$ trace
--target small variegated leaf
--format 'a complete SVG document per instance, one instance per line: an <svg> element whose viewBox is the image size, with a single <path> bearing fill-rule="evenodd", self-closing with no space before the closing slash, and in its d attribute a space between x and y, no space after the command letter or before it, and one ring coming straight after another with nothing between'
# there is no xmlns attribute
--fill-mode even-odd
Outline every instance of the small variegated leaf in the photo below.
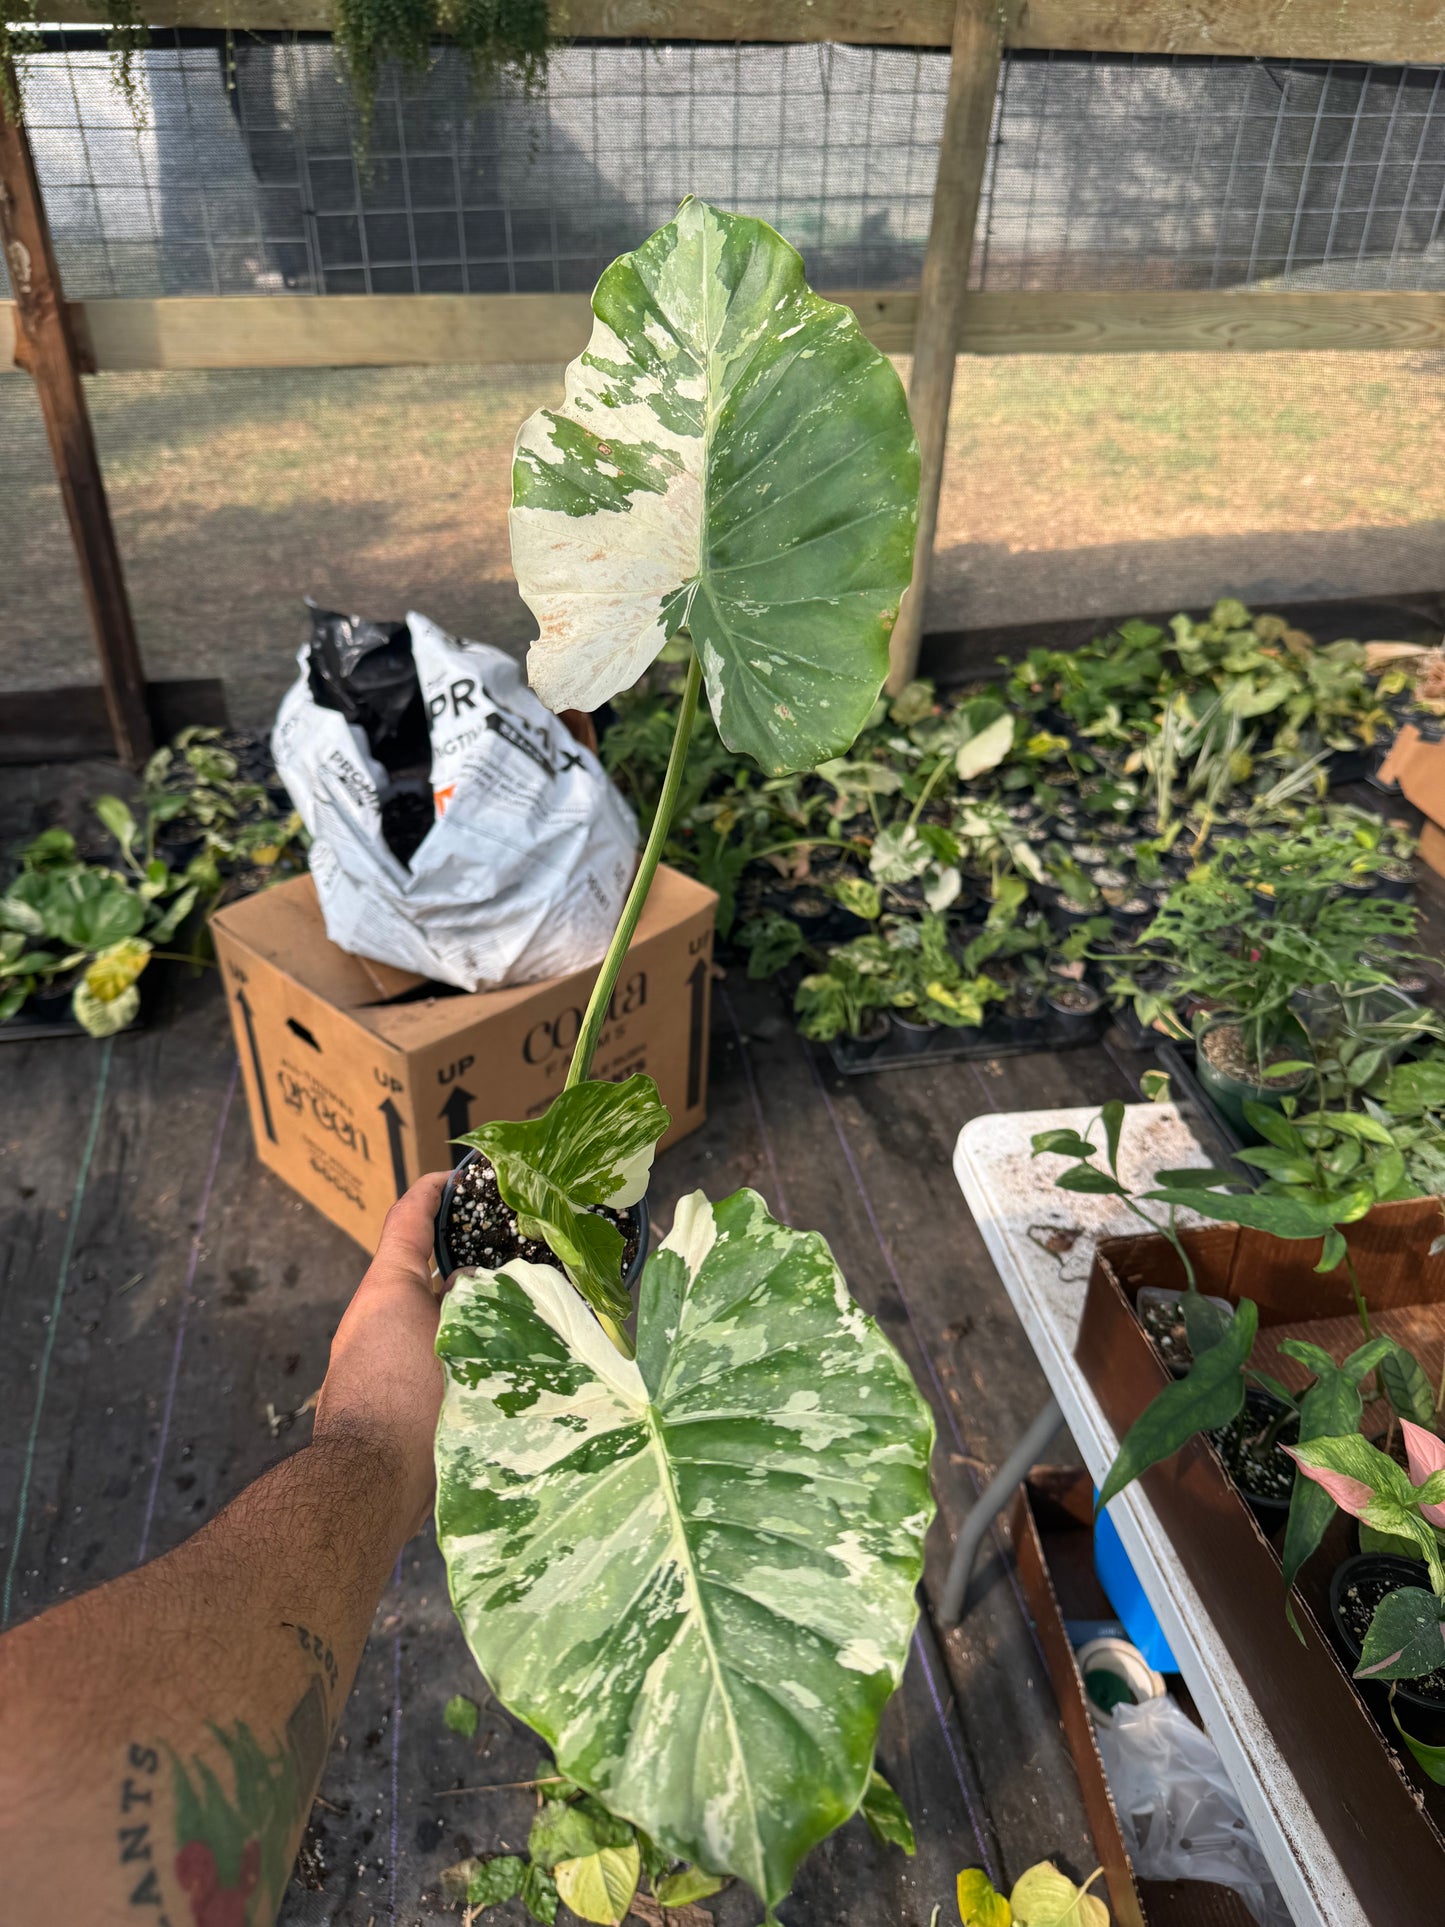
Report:
<svg viewBox="0 0 1445 1927"><path fill-rule="evenodd" d="M71 1001L72 1015L89 1035L98 1038L112 1036L128 1027L140 1012L140 994L138 986L133 984L111 999L101 1001L83 981L76 985Z"/></svg>
<svg viewBox="0 0 1445 1927"><path fill-rule="evenodd" d="M1008 754L1012 746L1014 734L1014 720L1011 714L1005 712L984 723L979 730L959 747L955 754L955 772L961 781L967 781L996 767ZM969 706L975 709L983 709L982 702Z"/></svg>
<svg viewBox="0 0 1445 1927"><path fill-rule="evenodd" d="M593 294L594 327L588 350L568 368L562 408L534 413L517 436L510 527L515 578L542 631L529 656L530 682L549 708L591 710L633 683L681 628L693 638L722 740L775 774L807 769L848 749L869 717L888 666L888 640L911 572L917 517L918 455L902 388L893 367L864 337L853 314L809 290L798 253L764 222L687 199L671 222L607 269Z"/></svg>
<svg viewBox="0 0 1445 1927"><path fill-rule="evenodd" d="M1445 1625L1442 1621L1442 1605L1433 1593L1426 1588L1401 1586L1379 1601L1364 1640L1360 1661L1355 1670L1355 1677L1394 1680L1416 1679L1445 1665Z"/></svg>
<svg viewBox="0 0 1445 1927"><path fill-rule="evenodd" d="M1011 1927L1013 1916L1008 1899L996 1890L988 1874L978 1867L961 1871L957 1877L957 1902L963 1927ZM935 1920L939 1911L935 1908Z"/></svg>
<svg viewBox="0 0 1445 1927"><path fill-rule="evenodd" d="M645 1192L657 1143L672 1121L651 1078L640 1073L618 1084L589 1079L561 1092L540 1119L488 1123L457 1140L481 1151L493 1164L501 1197L515 1211L522 1236L542 1238L564 1265L575 1287L599 1310L620 1321L630 1315L631 1304L622 1282L623 1239L615 1226L597 1214L596 1207L619 1209L635 1204Z"/></svg>
<svg viewBox="0 0 1445 1927"><path fill-rule="evenodd" d="M910 1857L916 1855L916 1840L912 1824L900 1798L888 1781L875 1769L871 1775L862 1803L863 1816L871 1832L882 1844L897 1846Z"/></svg>
<svg viewBox="0 0 1445 1927"><path fill-rule="evenodd" d="M1109 1927L1109 1912L1105 1902L1087 1891L1101 1875L1098 1869L1081 1888L1049 1862L1041 1862L1027 1870L1015 1885L1010 1896L1014 1927Z"/></svg>
<svg viewBox="0 0 1445 1927"><path fill-rule="evenodd" d="M672 1233L648 1264L642 1282L635 1362L621 1357L556 1270L520 1263L463 1277L444 1303L438 1345L448 1380L438 1434L438 1531L461 1624L497 1697L545 1737L560 1768L676 1857L745 1879L771 1904L785 1895L799 1859L858 1807L867 1787L882 1708L899 1681L915 1619L923 1537L933 1510L927 1477L933 1421L896 1353L852 1300L823 1239L777 1225L756 1193L742 1191L714 1207L699 1193L681 1200Z"/></svg>
<svg viewBox="0 0 1445 1927"><path fill-rule="evenodd" d="M684 1867L677 1872L658 1877L654 1883L654 1895L661 1905L669 1909L679 1909L715 1895L726 1885L724 1880L696 1867Z"/></svg>
<svg viewBox="0 0 1445 1927"><path fill-rule="evenodd" d="M83 982L90 995L101 1003L112 1003L134 984L146 967L152 952L150 941L133 937L123 939L101 950L86 969Z"/></svg>

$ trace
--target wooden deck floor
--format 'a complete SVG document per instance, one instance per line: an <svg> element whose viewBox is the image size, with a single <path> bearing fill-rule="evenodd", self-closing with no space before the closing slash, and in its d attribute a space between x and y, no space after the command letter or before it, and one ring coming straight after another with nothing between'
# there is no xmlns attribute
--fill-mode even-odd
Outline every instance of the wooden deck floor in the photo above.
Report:
<svg viewBox="0 0 1445 1927"><path fill-rule="evenodd" d="M172 1546L305 1436L308 1418L290 1418L322 1380L330 1333L364 1265L363 1253L254 1161L223 1002L209 983L182 982L155 1027L100 1045L81 1039L0 1045L6 1103L0 1193L0 1584L9 1623ZM929 1571L936 1590L952 1524L1042 1402L1046 1388L950 1172L957 1129L980 1113L1135 1096L1142 1060L1114 1047L843 1078L795 1033L774 991L731 974L715 997L710 1123L659 1161L652 1196L664 1227L679 1194L700 1185L715 1197L750 1183L794 1224L826 1233L859 1300L883 1322L933 1404L940 1428L935 1477L941 1506ZM920 1831L917 1860L878 1848L856 1820L811 1858L781 1915L793 1927L927 1927L936 1902L950 1920L955 1871L975 1863L1011 1877L1046 1855L1081 1877L1095 1864L1047 1678L1009 1566L993 1551L963 1630L942 1639L924 1616L903 1690L886 1718L880 1756ZM440 1921L439 1870L466 1853L524 1844L533 1797L524 1791L462 1791L530 1778L539 1749L529 1733L487 1699L448 1605L442 1564L428 1528L405 1552L382 1603L282 1919L291 1927ZM7 845L88 781L77 765L62 772L6 771L0 794L0 843ZM485 1702L474 1741L445 1730L441 1708L459 1690ZM748 1927L759 1911L737 1890L710 1904L721 1927ZM519 1904L488 1919L523 1921Z"/></svg>

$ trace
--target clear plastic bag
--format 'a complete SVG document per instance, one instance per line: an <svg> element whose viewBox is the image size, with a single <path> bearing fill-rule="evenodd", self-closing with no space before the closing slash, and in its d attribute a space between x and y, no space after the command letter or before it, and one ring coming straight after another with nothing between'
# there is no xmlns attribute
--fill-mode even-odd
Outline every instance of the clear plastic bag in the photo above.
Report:
<svg viewBox="0 0 1445 1927"><path fill-rule="evenodd" d="M1208 1881L1236 1890L1261 1927L1293 1927L1292 1921L1211 1739L1191 1722L1172 1699L1163 1697L1114 1708L1109 1725L1096 1725L1095 1736L1136 1874L1143 1879Z"/></svg>

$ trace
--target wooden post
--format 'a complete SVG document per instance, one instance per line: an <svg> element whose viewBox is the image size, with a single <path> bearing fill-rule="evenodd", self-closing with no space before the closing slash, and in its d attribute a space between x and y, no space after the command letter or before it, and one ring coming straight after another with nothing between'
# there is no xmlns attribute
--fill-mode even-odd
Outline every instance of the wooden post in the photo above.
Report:
<svg viewBox="0 0 1445 1927"><path fill-rule="evenodd" d="M1004 41L1012 12L1011 0L956 0L950 76L928 242L922 271L909 402L920 450L919 522L913 579L892 636L888 691L896 694L916 673L943 474L950 405L975 224L985 169Z"/></svg>
<svg viewBox="0 0 1445 1927"><path fill-rule="evenodd" d="M15 296L17 316L15 360L36 383L100 659L107 709L118 759L133 766L143 761L153 747L144 676L81 378L81 366L66 307L29 144L23 125L9 116L0 97L0 236Z"/></svg>

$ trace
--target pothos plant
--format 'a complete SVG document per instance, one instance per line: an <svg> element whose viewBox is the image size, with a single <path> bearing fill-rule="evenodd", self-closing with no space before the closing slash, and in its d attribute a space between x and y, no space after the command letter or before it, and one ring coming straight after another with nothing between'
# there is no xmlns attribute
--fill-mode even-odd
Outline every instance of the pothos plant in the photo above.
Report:
<svg viewBox="0 0 1445 1927"><path fill-rule="evenodd" d="M723 741L778 776L845 753L876 702L915 541L918 456L898 378L844 310L811 292L796 252L765 224L686 200L675 219L601 277L590 346L568 370L563 406L532 415L517 437L511 533L517 581L542 629L528 663L534 688L551 707L592 709L629 686L669 643L687 654L672 751L642 860L586 1012L565 1088L542 1119L473 1132L524 1235L542 1235L567 1272L521 1262L460 1277L445 1303L437 1345L448 1379L438 1434L437 1528L463 1630L497 1697L545 1737L562 1772L681 1861L748 1881L773 1913L803 1855L858 1808L869 1784L879 1719L905 1663L928 1520L932 1418L900 1360L853 1299L823 1238L778 1224L756 1192L683 1198L670 1233L644 1267L633 1335L618 1231L597 1212L639 1199L668 1114L646 1076L613 1085L589 1077L613 989L665 843L704 686Z"/></svg>

